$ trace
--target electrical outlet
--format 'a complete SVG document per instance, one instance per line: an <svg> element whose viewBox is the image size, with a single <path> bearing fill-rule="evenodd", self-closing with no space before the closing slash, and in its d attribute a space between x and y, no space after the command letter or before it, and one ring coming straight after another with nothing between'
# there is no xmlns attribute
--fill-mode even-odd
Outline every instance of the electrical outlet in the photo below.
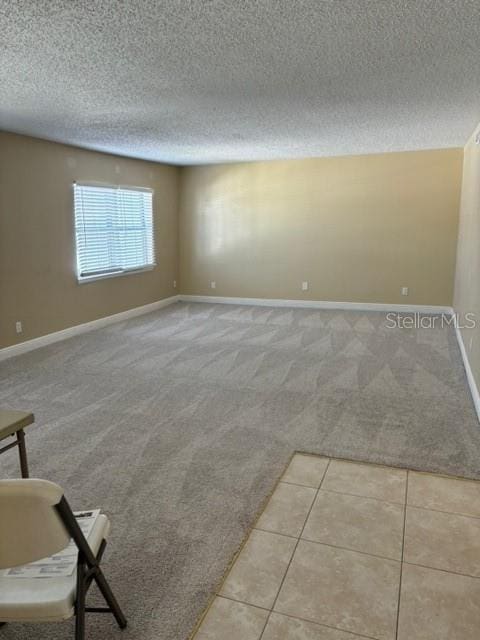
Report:
<svg viewBox="0 0 480 640"><path fill-rule="evenodd" d="M409 290L409 288L407 287L402 287L401 291L401 295L404 296L408 296Z"/></svg>
<svg viewBox="0 0 480 640"><path fill-rule="evenodd" d="M175 280L173 280L173 288L176 288L177 286L177 281Z"/></svg>
<svg viewBox="0 0 480 640"><path fill-rule="evenodd" d="M210 285L212 289L215 289L216 287L216 283L215 281L211 281Z"/></svg>
<svg viewBox="0 0 480 640"><path fill-rule="evenodd" d="M21 321L17 321L15 326L17 335L18 334L21 334L23 330Z"/></svg>
<svg viewBox="0 0 480 640"><path fill-rule="evenodd" d="M303 281L302 284L302 289L303 291L307 291L309 287L308 288L308 283L307 281Z"/></svg>

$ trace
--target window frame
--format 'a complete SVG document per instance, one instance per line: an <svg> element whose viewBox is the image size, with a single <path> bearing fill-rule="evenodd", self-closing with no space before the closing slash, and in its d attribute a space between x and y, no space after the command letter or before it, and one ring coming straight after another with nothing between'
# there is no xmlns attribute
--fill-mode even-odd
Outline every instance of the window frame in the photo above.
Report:
<svg viewBox="0 0 480 640"><path fill-rule="evenodd" d="M154 202L155 190L149 187L107 183L95 181L82 181L73 181L72 186L73 238L75 249L75 275L78 284L85 284L96 281L141 273L151 271L156 268L157 264L156 257ZM93 187L117 190L127 190L151 193L152 203L152 250L153 262L142 266L103 273L81 276L78 246L77 239L77 223L75 211L75 187Z"/></svg>

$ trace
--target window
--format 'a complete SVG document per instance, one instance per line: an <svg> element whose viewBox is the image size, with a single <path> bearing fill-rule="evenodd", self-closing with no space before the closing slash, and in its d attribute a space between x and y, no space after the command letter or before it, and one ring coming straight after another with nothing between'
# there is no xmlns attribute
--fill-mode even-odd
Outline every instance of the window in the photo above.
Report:
<svg viewBox="0 0 480 640"><path fill-rule="evenodd" d="M79 282L122 274L129 272L151 268L155 265L153 235L152 200L153 192L147 189L137 188L111 187L86 184L74 184L74 203L77 258L77 273Z"/></svg>

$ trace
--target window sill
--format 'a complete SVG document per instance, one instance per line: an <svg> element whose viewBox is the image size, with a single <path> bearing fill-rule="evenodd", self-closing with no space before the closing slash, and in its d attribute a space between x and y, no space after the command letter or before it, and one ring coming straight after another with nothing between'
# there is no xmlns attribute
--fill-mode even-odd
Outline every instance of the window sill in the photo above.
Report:
<svg viewBox="0 0 480 640"><path fill-rule="evenodd" d="M77 277L77 284L84 284L101 280L130 275L152 271L156 267L156 263L152 265L150 265L136 269L114 272L82 277Z"/></svg>

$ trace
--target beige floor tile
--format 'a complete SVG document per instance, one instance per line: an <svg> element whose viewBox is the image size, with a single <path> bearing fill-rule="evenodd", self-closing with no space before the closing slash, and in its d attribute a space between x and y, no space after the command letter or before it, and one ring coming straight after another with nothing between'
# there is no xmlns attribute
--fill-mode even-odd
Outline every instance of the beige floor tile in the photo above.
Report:
<svg viewBox="0 0 480 640"><path fill-rule="evenodd" d="M360 464L336 460L332 460L330 464L322 484L322 489L343 493L364 496L397 503L405 503L406 484L407 472L403 470L364 464Z"/></svg>
<svg viewBox="0 0 480 640"><path fill-rule="evenodd" d="M400 607L398 640L477 640L480 636L480 580L473 578L406 564L403 568Z"/></svg>
<svg viewBox="0 0 480 640"><path fill-rule="evenodd" d="M408 495L408 505L473 516L480 517L480 482L441 477L433 475L411 472L409 476Z"/></svg>
<svg viewBox="0 0 480 640"><path fill-rule="evenodd" d="M299 454L295 454L288 467L281 481L317 488L320 486L322 480L329 462L327 458Z"/></svg>
<svg viewBox="0 0 480 640"><path fill-rule="evenodd" d="M267 506L257 523L257 528L293 536L299 536L303 527L310 508L316 494L316 489L290 484L280 482L278 485Z"/></svg>
<svg viewBox="0 0 480 640"><path fill-rule="evenodd" d="M362 640L361 636L341 631L328 627L286 616L276 613L272 613L261 640Z"/></svg>
<svg viewBox="0 0 480 640"><path fill-rule="evenodd" d="M410 507L407 507L407 513L405 535L405 561L411 563L465 574L480 577L480 519Z"/></svg>
<svg viewBox="0 0 480 640"><path fill-rule="evenodd" d="M274 608L278 612L309 620L361 635L365 635L382 640L393 640L395 636L399 585L400 579L400 563L392 560L378 558L363 554L300 540Z"/></svg>
<svg viewBox="0 0 480 640"><path fill-rule="evenodd" d="M232 568L223 585L220 594L233 599L262 607L271 608L275 599L291 558L296 543L295 539L272 533L257 530L253 530Z"/></svg>
<svg viewBox="0 0 480 640"><path fill-rule="evenodd" d="M320 490L307 521L301 537L306 539L394 559L401 560L404 522L404 509L402 505L385 502L379 500L328 492Z"/></svg>
<svg viewBox="0 0 480 640"><path fill-rule="evenodd" d="M259 640L266 621L268 616L268 611L223 598L217 597L212 604L195 636L195 640Z"/></svg>

